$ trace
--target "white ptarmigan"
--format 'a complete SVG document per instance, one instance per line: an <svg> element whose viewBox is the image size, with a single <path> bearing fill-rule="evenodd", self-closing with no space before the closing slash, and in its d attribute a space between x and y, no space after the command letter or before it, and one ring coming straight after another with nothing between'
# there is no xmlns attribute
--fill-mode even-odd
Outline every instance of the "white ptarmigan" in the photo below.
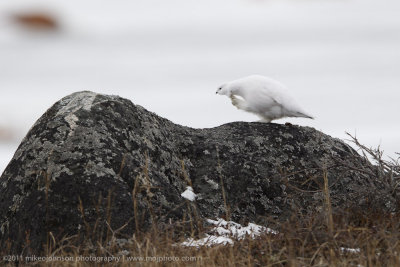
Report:
<svg viewBox="0 0 400 267"><path fill-rule="evenodd" d="M286 86L277 81L267 77L259 75L252 75L229 82L228 82L220 86L216 92L217 94L229 96L233 105L242 110L253 113L260 117L262 122L270 122L273 120L285 117L301 117L313 119L313 117L305 112L287 92Z"/></svg>

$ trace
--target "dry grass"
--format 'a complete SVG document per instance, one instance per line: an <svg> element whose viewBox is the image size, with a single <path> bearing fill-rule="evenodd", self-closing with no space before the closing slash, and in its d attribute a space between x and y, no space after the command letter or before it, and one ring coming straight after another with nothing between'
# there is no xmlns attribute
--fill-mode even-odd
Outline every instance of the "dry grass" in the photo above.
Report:
<svg viewBox="0 0 400 267"><path fill-rule="evenodd" d="M331 227L322 213L305 219L298 213L280 227L280 233L276 235L266 234L254 240L248 238L237 242L233 245L195 248L190 248L178 246L173 231L160 231L154 230L139 237L134 236L124 244L117 244L122 241L117 239L118 230L112 230L110 238L102 242L94 243L87 241L76 245L73 237L59 241L47 255L58 260L47 262L26 258L23 265L46 266L87 266L102 265L106 263L105 257L121 257L120 262L114 261L107 262L107 266L157 266L161 265L176 266L358 266L400 266L400 215L366 214L348 213L333 215ZM4 260L2 264L6 266L14 266L15 262L8 262ZM351 248L359 251L348 251L342 248ZM122 255L129 251L129 255ZM332 226L333 232L329 230Z"/></svg>
<svg viewBox="0 0 400 267"><path fill-rule="evenodd" d="M197 216L188 216L186 221L177 222L161 228L155 225L151 230L145 233L138 231L131 237L124 237L119 234L124 226L119 229L110 229L106 240L96 242L89 240L78 242L78 237L74 236L57 241L50 232L47 256L52 257L55 261L42 261L32 258L22 258L21 265L48 266L190 266L400 266L400 217L398 213L387 214L374 211L347 210L339 212L332 210L326 172L324 178L324 185L321 189L325 196L324 209L310 216L304 216L300 212L294 213L290 219L283 223L279 224L279 234L265 234L256 239L246 238L232 245L194 248L177 245L186 238L177 234L177 229L181 229L183 225L204 225ZM389 162L382 159L382 154L379 150L374 150L361 146L356 138L351 137L354 143L360 147L362 153L376 161L379 168L379 179L386 180L397 194L400 176L398 162L394 160ZM16 257L7 257L0 259L1 266L16 266ZM139 179L137 179L133 190L134 196L139 187ZM202 231L207 232L207 228L197 227ZM118 262L110 257L120 257ZM7 255L7 251L3 251L0 255ZM135 208L135 199L132 204ZM190 180L186 178L188 185Z"/></svg>

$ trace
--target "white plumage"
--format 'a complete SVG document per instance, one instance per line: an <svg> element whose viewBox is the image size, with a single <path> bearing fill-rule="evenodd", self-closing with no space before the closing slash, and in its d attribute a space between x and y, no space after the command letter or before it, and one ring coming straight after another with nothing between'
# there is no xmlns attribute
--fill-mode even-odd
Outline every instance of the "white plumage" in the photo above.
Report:
<svg viewBox="0 0 400 267"><path fill-rule="evenodd" d="M277 81L267 77L259 75L252 75L226 83L219 87L216 93L230 97L233 105L242 110L253 113L260 117L262 122L269 122L273 120L285 117L301 117L313 119L313 117L307 114L287 92L286 86Z"/></svg>

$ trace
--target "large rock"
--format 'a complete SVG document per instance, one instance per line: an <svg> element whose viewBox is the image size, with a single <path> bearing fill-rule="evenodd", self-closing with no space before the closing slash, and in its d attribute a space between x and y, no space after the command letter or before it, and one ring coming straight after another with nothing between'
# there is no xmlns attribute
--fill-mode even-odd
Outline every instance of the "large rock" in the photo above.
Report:
<svg viewBox="0 0 400 267"><path fill-rule="evenodd" d="M392 211L395 202L385 185L373 176L374 167L358 155L351 147L312 128L288 125L236 122L209 129L194 129L177 125L150 112L128 100L115 96L102 95L87 91L72 94L55 103L35 124L24 139L0 179L0 236L3 249L11 245L12 252L42 252L49 241L50 232L57 239L76 234L92 238L102 238L112 229L117 229L126 224L121 233L131 234L146 231L153 223L158 226L195 219L226 217L238 222L249 221L264 223L272 218L282 222L295 212L311 213L320 210L324 202L322 189L324 172L328 176L332 205L338 209L355 208L376 208ZM186 201L180 194L191 184L198 198L193 202Z"/></svg>

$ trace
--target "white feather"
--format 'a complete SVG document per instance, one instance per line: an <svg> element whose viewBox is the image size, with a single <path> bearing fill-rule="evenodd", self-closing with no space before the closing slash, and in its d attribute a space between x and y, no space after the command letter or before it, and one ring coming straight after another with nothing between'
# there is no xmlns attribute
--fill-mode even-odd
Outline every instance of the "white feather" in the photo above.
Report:
<svg viewBox="0 0 400 267"><path fill-rule="evenodd" d="M273 120L285 117L297 117L314 118L305 112L289 94L285 86L277 81L267 77L259 75L252 75L226 83L217 90L217 94L226 95L231 98L232 104L239 109L256 114L265 122L269 122Z"/></svg>

